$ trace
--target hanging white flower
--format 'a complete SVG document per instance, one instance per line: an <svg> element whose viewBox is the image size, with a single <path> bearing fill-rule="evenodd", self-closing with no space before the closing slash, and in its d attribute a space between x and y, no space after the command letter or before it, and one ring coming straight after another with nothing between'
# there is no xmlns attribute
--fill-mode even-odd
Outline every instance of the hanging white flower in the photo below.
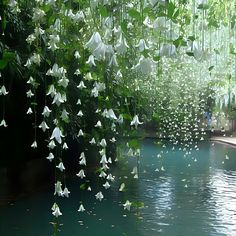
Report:
<svg viewBox="0 0 236 236"><path fill-rule="evenodd" d="M130 208L132 204L128 199L125 203L124 205L123 203L124 209L125 210L131 211L130 210Z"/></svg>
<svg viewBox="0 0 236 236"><path fill-rule="evenodd" d="M62 183L59 181L58 180L55 184L55 188L54 195L62 196L63 194L62 188L60 187L62 187Z"/></svg>
<svg viewBox="0 0 236 236"><path fill-rule="evenodd" d="M84 136L84 134L81 128L78 133L77 137Z"/></svg>
<svg viewBox="0 0 236 236"><path fill-rule="evenodd" d="M149 48L146 44L145 40L144 39L140 39L138 44L135 46L138 47L139 51L142 52L145 50L148 50Z"/></svg>
<svg viewBox="0 0 236 236"><path fill-rule="evenodd" d="M56 218L62 215L62 214L59 207L57 206L59 205L56 205L53 212L52 213Z"/></svg>
<svg viewBox="0 0 236 236"><path fill-rule="evenodd" d="M32 114L33 112L31 107L29 107L26 113L27 114Z"/></svg>
<svg viewBox="0 0 236 236"><path fill-rule="evenodd" d="M104 188L106 189L110 188L110 185L108 181L106 181L104 185L103 183Z"/></svg>
<svg viewBox="0 0 236 236"><path fill-rule="evenodd" d="M63 192L63 196L67 197L68 199L70 192L67 187L65 187Z"/></svg>
<svg viewBox="0 0 236 236"><path fill-rule="evenodd" d="M153 71L155 67L154 67L155 65L152 59L150 58L146 58L142 55L139 60L138 64L136 66L132 67L137 70L137 71L142 73L143 74L148 75L153 72Z"/></svg>
<svg viewBox="0 0 236 236"><path fill-rule="evenodd" d="M82 117L83 116L83 112L80 110L77 114L77 116Z"/></svg>
<svg viewBox="0 0 236 236"><path fill-rule="evenodd" d="M50 152L48 156L45 158L47 159L51 162L54 158L54 157L53 153Z"/></svg>
<svg viewBox="0 0 236 236"><path fill-rule="evenodd" d="M52 139L50 140L55 139L60 145L62 143L62 139L60 138L64 137L59 127L55 127L53 131L50 139Z"/></svg>
<svg viewBox="0 0 236 236"><path fill-rule="evenodd" d="M57 46L57 42L58 43L60 42L60 38L59 35L49 35L48 49L52 50L53 51L57 50L58 49L60 48Z"/></svg>
<svg viewBox="0 0 236 236"><path fill-rule="evenodd" d="M74 56L76 59L80 59L81 57L80 53L77 51L75 51Z"/></svg>
<svg viewBox="0 0 236 236"><path fill-rule="evenodd" d="M66 169L65 168L63 162L60 162L56 167L62 172Z"/></svg>
<svg viewBox="0 0 236 236"><path fill-rule="evenodd" d="M65 150L69 149L68 148L68 146L66 142L65 141L62 148Z"/></svg>
<svg viewBox="0 0 236 236"><path fill-rule="evenodd" d="M126 40L123 36L123 34L121 34L118 40L116 45L115 46L116 51L118 55L121 55L126 53L128 48L129 48L128 44L127 44Z"/></svg>
<svg viewBox="0 0 236 236"><path fill-rule="evenodd" d="M50 149L54 149L56 146L56 145L54 141L55 140L51 140L48 145L49 150Z"/></svg>
<svg viewBox="0 0 236 236"><path fill-rule="evenodd" d="M91 54L86 62L86 64L88 64L90 66L96 66L94 56L92 55Z"/></svg>
<svg viewBox="0 0 236 236"><path fill-rule="evenodd" d="M0 123L0 128L2 126L6 128L7 126L5 119L3 119Z"/></svg>
<svg viewBox="0 0 236 236"><path fill-rule="evenodd" d="M42 115L45 117L49 117L49 114L50 116L51 111L46 105L43 110Z"/></svg>
<svg viewBox="0 0 236 236"><path fill-rule="evenodd" d="M86 87L83 81L81 81L77 87L77 88L82 89L86 88Z"/></svg>
<svg viewBox="0 0 236 236"><path fill-rule="evenodd" d="M116 59L116 54L113 54L108 65L109 67L114 66L118 66L117 57Z"/></svg>
<svg viewBox="0 0 236 236"><path fill-rule="evenodd" d="M93 34L90 39L85 45L85 48L88 48L92 50L92 51L96 49L101 42L102 42L100 34L97 32L93 33Z"/></svg>
<svg viewBox="0 0 236 236"><path fill-rule="evenodd" d="M103 138L100 143L100 144L104 149L107 145L106 140Z"/></svg>
<svg viewBox="0 0 236 236"><path fill-rule="evenodd" d="M75 174L82 179L86 177L83 169L81 169L78 174Z"/></svg>
<svg viewBox="0 0 236 236"><path fill-rule="evenodd" d="M130 125L133 126L134 124L135 128L137 128L138 125L143 124L143 122L140 122L138 117L136 114L133 118L133 120L132 120Z"/></svg>
<svg viewBox="0 0 236 236"><path fill-rule="evenodd" d="M33 148L37 148L37 143L38 142L34 141L31 146Z"/></svg>
<svg viewBox="0 0 236 236"><path fill-rule="evenodd" d="M101 121L97 121L97 124L96 122L95 127L100 128L102 127Z"/></svg>
<svg viewBox="0 0 236 236"><path fill-rule="evenodd" d="M39 125L39 129L40 127L43 131L44 133L48 128L49 130L49 128L46 122L44 121Z"/></svg>
<svg viewBox="0 0 236 236"><path fill-rule="evenodd" d="M96 144L96 142L95 138L93 138L88 142L93 145L94 144Z"/></svg>
<svg viewBox="0 0 236 236"><path fill-rule="evenodd" d="M85 210L84 206L82 205L84 204L80 204L78 211L79 212L84 212Z"/></svg>

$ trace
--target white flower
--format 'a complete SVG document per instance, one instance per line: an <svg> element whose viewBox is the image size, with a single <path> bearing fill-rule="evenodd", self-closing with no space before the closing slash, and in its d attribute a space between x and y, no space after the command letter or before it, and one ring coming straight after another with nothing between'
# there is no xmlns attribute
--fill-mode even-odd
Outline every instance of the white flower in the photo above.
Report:
<svg viewBox="0 0 236 236"><path fill-rule="evenodd" d="M54 158L54 157L53 153L50 152L48 156L45 158L47 159L51 162Z"/></svg>
<svg viewBox="0 0 236 236"><path fill-rule="evenodd" d="M146 44L145 40L144 39L140 39L139 43L135 46L138 47L139 51L142 52L145 50L148 50L149 49L147 45Z"/></svg>
<svg viewBox="0 0 236 236"><path fill-rule="evenodd" d="M46 31L41 28L37 26L34 30L36 36L39 36L44 34L45 32Z"/></svg>
<svg viewBox="0 0 236 236"><path fill-rule="evenodd" d="M131 173L132 174L133 174L135 179L139 178L138 177L138 171L137 167L134 167Z"/></svg>
<svg viewBox="0 0 236 236"><path fill-rule="evenodd" d="M84 136L84 134L81 128L78 133L77 137Z"/></svg>
<svg viewBox="0 0 236 236"><path fill-rule="evenodd" d="M83 81L81 81L77 87L77 88L82 89L87 87L85 86Z"/></svg>
<svg viewBox="0 0 236 236"><path fill-rule="evenodd" d="M118 62L117 61L116 56L114 53L113 56L112 56L108 65L109 67L114 66L118 66Z"/></svg>
<svg viewBox="0 0 236 236"><path fill-rule="evenodd" d="M80 110L77 114L77 116L82 117L83 116L83 112Z"/></svg>
<svg viewBox="0 0 236 236"><path fill-rule="evenodd" d="M65 187L63 192L63 196L67 197L68 199L70 192L67 187Z"/></svg>
<svg viewBox="0 0 236 236"><path fill-rule="evenodd" d="M60 104L66 102L67 98L66 99L66 94L62 94L59 92L57 92L54 97L52 104L55 104L56 102L57 106L60 106Z"/></svg>
<svg viewBox="0 0 236 236"><path fill-rule="evenodd" d="M46 15L44 11L38 8L34 8L33 11L32 21L33 20L35 22L40 20Z"/></svg>
<svg viewBox="0 0 236 236"><path fill-rule="evenodd" d="M101 38L100 34L97 32L93 33L93 34L90 39L85 45L85 48L88 48L92 50L95 50L101 42L102 41Z"/></svg>
<svg viewBox="0 0 236 236"><path fill-rule="evenodd" d="M110 185L108 181L106 181L104 185L103 183L104 188L106 189L110 188Z"/></svg>
<svg viewBox="0 0 236 236"><path fill-rule="evenodd" d="M59 181L58 180L55 184L55 188L54 195L62 196L63 194L62 188L60 187L62 187L62 183Z"/></svg>
<svg viewBox="0 0 236 236"><path fill-rule="evenodd" d="M55 88L53 84L51 85L50 86L48 92L46 95L51 95L51 97L54 97L56 94L57 93Z"/></svg>
<svg viewBox="0 0 236 236"><path fill-rule="evenodd" d="M32 114L33 112L31 108L32 107L29 107L26 113L27 114Z"/></svg>
<svg viewBox="0 0 236 236"><path fill-rule="evenodd" d="M171 44L163 44L160 49L160 55L161 57L165 56L167 57L171 57L176 55L176 49L175 45Z"/></svg>
<svg viewBox="0 0 236 236"><path fill-rule="evenodd" d="M62 172L66 169L65 168L63 162L60 162L56 167Z"/></svg>
<svg viewBox="0 0 236 236"><path fill-rule="evenodd" d="M132 120L130 125L132 126L133 124L135 127L136 129L139 124L143 124L143 122L140 122L138 117L136 114L133 118L133 120Z"/></svg>
<svg viewBox="0 0 236 236"><path fill-rule="evenodd" d="M126 208L129 212L130 210L130 208L132 204L128 199L125 203L124 205L123 203L124 209L125 210Z"/></svg>
<svg viewBox="0 0 236 236"><path fill-rule="evenodd" d="M85 16L84 15L83 11L80 11L78 12L74 15L73 20L76 22L84 21Z"/></svg>
<svg viewBox="0 0 236 236"><path fill-rule="evenodd" d="M83 169L81 169L78 174L75 174L82 179L85 177L86 177Z"/></svg>
<svg viewBox="0 0 236 236"><path fill-rule="evenodd" d="M113 110L111 109L109 109L108 112L108 116L110 119L117 120L117 118Z"/></svg>
<svg viewBox="0 0 236 236"><path fill-rule="evenodd" d="M49 150L50 149L54 149L56 146L56 145L54 141L55 140L51 140L48 145Z"/></svg>
<svg viewBox="0 0 236 236"><path fill-rule="evenodd" d="M60 117L63 119L61 120L67 120L69 118L68 115L69 113L65 110L67 109L63 109L63 110Z"/></svg>
<svg viewBox="0 0 236 236"><path fill-rule="evenodd" d="M33 92L30 90L26 92L27 97L31 98L32 97L34 96Z"/></svg>
<svg viewBox="0 0 236 236"><path fill-rule="evenodd" d="M112 176L112 174L108 174L107 179L108 180L113 182L115 180L115 176Z"/></svg>
<svg viewBox="0 0 236 236"><path fill-rule="evenodd" d="M74 56L76 59L80 59L81 57L79 52L77 51L75 51Z"/></svg>
<svg viewBox="0 0 236 236"><path fill-rule="evenodd" d="M78 76L78 75L82 74L81 73L79 69L75 69L77 70L73 73Z"/></svg>
<svg viewBox="0 0 236 236"><path fill-rule="evenodd" d="M33 53L33 54L30 58L31 64L32 62L35 63L36 65L40 65L41 59L40 55L35 53Z"/></svg>
<svg viewBox="0 0 236 236"><path fill-rule="evenodd" d="M97 124L96 122L95 127L100 128L102 127L101 121L97 121Z"/></svg>
<svg viewBox="0 0 236 236"><path fill-rule="evenodd" d="M6 128L7 126L6 121L3 119L0 124L0 128L2 126Z"/></svg>
<svg viewBox="0 0 236 236"><path fill-rule="evenodd" d="M68 148L67 143L65 141L62 148L65 150L69 149Z"/></svg>
<svg viewBox="0 0 236 236"><path fill-rule="evenodd" d="M107 159L105 154L103 155L102 156L100 162L100 163L104 165L108 163Z"/></svg>
<svg viewBox="0 0 236 236"><path fill-rule="evenodd" d="M34 34L30 34L26 39L26 42L31 45L32 43L36 38Z"/></svg>
<svg viewBox="0 0 236 236"><path fill-rule="evenodd" d="M61 129L60 131L59 127L55 127L53 131L50 139L53 140L51 139L55 139L60 145L62 142L62 141L61 137L65 137L62 135Z"/></svg>
<svg viewBox="0 0 236 236"><path fill-rule="evenodd" d="M34 141L31 146L33 148L37 148L37 143L38 142Z"/></svg>
<svg viewBox="0 0 236 236"><path fill-rule="evenodd" d="M42 115L45 117L49 117L49 114L50 116L51 111L46 105L43 110Z"/></svg>
<svg viewBox="0 0 236 236"><path fill-rule="evenodd" d="M100 144L104 149L107 145L106 140L103 138L100 143Z"/></svg>
<svg viewBox="0 0 236 236"><path fill-rule="evenodd" d="M122 183L120 186L119 191L121 191L122 192L125 188L125 183Z"/></svg>
<svg viewBox="0 0 236 236"><path fill-rule="evenodd" d="M82 205L84 204L80 204L78 211L79 212L84 212L85 210L84 206Z"/></svg>
<svg viewBox="0 0 236 236"><path fill-rule="evenodd" d="M101 173L99 175L100 178L104 178L108 175L103 171L101 171Z"/></svg>
<svg viewBox="0 0 236 236"><path fill-rule="evenodd" d="M129 48L128 44L127 44L126 40L123 36L122 34L121 34L119 39L116 45L115 46L116 51L118 55L121 55L126 53L128 48Z"/></svg>
<svg viewBox="0 0 236 236"><path fill-rule="evenodd" d="M93 54L96 58L98 60L105 60L106 48L107 47L102 41L93 52Z"/></svg>
<svg viewBox="0 0 236 236"><path fill-rule="evenodd" d="M92 55L91 54L86 62L86 64L90 65L91 66L96 66L94 59L94 56Z"/></svg>
<svg viewBox="0 0 236 236"><path fill-rule="evenodd" d="M104 197L101 191L99 192L95 195L96 199L100 200L101 201Z"/></svg>
<svg viewBox="0 0 236 236"><path fill-rule="evenodd" d="M88 142L91 144L96 144L96 142L94 138L93 138Z"/></svg>
<svg viewBox="0 0 236 236"><path fill-rule="evenodd" d="M54 211L51 213L56 217L58 217L62 215L62 213L61 213L59 208L56 204Z"/></svg>
<svg viewBox="0 0 236 236"><path fill-rule="evenodd" d="M44 132L47 130L45 129L49 129L49 128L45 121L44 121L39 125L39 129L40 127L43 131Z"/></svg>
<svg viewBox="0 0 236 236"><path fill-rule="evenodd" d="M61 42L60 41L60 39L59 35L49 35L48 49L52 49L50 50L55 51L57 49L59 49L58 45L57 47L57 43Z"/></svg>
<svg viewBox="0 0 236 236"><path fill-rule="evenodd" d="M109 140L113 143L117 142L116 141L115 137L114 136L113 138Z"/></svg>
<svg viewBox="0 0 236 236"><path fill-rule="evenodd" d="M155 65L152 59L148 58L144 58L144 56L142 55L139 60L138 64L136 66L132 67L137 70L143 74L147 75L153 72L154 68L154 64Z"/></svg>
<svg viewBox="0 0 236 236"><path fill-rule="evenodd" d="M78 99L76 104L79 105L81 105L81 101L82 100Z"/></svg>
<svg viewBox="0 0 236 236"><path fill-rule="evenodd" d="M143 22L143 24L147 26L149 28L153 28L153 24L151 22L150 18L147 16Z"/></svg>

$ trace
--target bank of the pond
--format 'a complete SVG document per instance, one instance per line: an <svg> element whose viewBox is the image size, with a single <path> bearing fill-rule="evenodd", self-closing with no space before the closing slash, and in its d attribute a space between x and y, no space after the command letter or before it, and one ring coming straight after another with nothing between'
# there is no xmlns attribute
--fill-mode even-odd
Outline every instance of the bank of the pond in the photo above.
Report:
<svg viewBox="0 0 236 236"><path fill-rule="evenodd" d="M213 136L215 137L211 137L210 141L218 142L228 144L234 146L236 149L236 137L231 137L217 136Z"/></svg>

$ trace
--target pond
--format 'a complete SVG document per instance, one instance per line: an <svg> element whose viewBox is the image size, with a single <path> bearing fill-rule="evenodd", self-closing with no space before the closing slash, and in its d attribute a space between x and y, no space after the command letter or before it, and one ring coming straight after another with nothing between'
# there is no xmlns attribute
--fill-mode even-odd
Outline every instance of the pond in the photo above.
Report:
<svg viewBox="0 0 236 236"><path fill-rule="evenodd" d="M117 165L114 170L120 175L110 189L103 191L105 198L102 202L97 201L94 196L98 190L98 186L91 183L92 191L81 191L77 179L68 180L67 186L71 192L70 198L61 200L61 210L63 214L59 220L62 224L60 236L92 236L96 235L113 236L152 236L156 235L171 236L236 236L236 149L226 145L216 143L204 142L200 143L198 151L194 150L191 154L186 156L181 148L177 147L173 150L172 146L167 144L165 148L156 145L153 140L147 139L142 142L139 170L140 172L139 179L127 179L131 174L134 159L130 158L126 168L121 164ZM48 223L53 220L50 209L53 203L53 190L37 194L0 208L0 236L41 236L52 235L52 226ZM144 205L142 209L131 208L130 212L123 209L123 203L127 200L132 201L141 201ZM122 182L126 183L127 189L124 193L116 190ZM86 209L86 212L77 212L81 199Z"/></svg>

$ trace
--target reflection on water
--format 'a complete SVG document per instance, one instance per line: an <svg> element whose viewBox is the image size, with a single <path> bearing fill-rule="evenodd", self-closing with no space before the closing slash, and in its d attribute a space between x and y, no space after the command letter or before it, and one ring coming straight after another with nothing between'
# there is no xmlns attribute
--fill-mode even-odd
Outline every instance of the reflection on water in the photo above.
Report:
<svg viewBox="0 0 236 236"><path fill-rule="evenodd" d="M135 236L153 236L157 235L170 236L236 236L236 149L220 144L201 143L199 152L192 152L191 156L184 156L184 152L178 149L174 150L168 146L164 150L157 146L150 140L144 140L142 147L142 156L140 160L140 178L128 180L125 176L130 176L134 159L130 160L126 169L120 169L119 165L114 172L121 174L113 187L105 192L106 199L101 203L94 200L94 194L98 189L97 185L92 186L92 193L85 192L81 193L78 189L78 182L73 180L67 184L72 193L70 199L62 199L62 207L63 215L61 219L63 225L60 235L65 236L78 235L82 236L105 235L120 236L124 235ZM0 209L0 236L35 236L50 235L51 228L48 223L51 219L50 210L53 192L50 192L31 197L20 201L13 205ZM132 209L131 213L123 210L122 204L128 199L132 201L142 201L145 205L143 209ZM130 182L127 191L122 193L116 191L122 181ZM83 213L77 213L81 198L87 211Z"/></svg>

